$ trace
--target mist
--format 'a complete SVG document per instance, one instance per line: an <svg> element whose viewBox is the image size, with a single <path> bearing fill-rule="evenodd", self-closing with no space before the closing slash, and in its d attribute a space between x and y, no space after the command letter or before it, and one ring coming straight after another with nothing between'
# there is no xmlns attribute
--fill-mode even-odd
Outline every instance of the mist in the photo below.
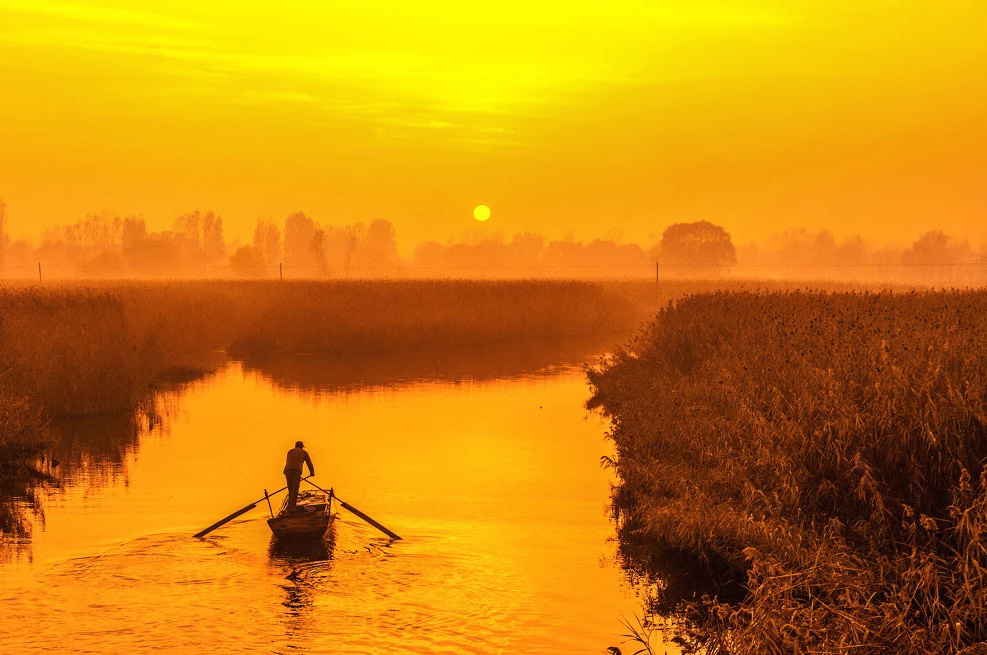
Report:
<svg viewBox="0 0 987 655"><path fill-rule="evenodd" d="M938 286L979 286L987 282L987 248L933 228L913 242L876 244L854 235L838 240L831 232L796 228L738 246L723 228L707 221L669 225L655 243L639 244L599 238L587 242L569 238L551 240L535 232L467 236L456 242L421 241L407 257L398 253L396 228L387 220L341 225L325 224L300 211L289 214L283 221L259 220L249 240L226 238L222 217L215 212L195 210L175 218L170 230L150 231L140 215L91 214L75 223L53 227L37 243L0 234L0 278L25 280L149 278L217 279L330 279L435 278L506 279L523 278L578 279L754 279L923 284Z"/></svg>

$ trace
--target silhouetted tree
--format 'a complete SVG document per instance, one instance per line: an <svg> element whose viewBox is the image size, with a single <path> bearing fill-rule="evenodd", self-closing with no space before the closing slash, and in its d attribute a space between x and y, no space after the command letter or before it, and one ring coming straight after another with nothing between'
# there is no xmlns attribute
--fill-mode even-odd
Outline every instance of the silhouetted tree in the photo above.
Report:
<svg viewBox="0 0 987 655"><path fill-rule="evenodd" d="M324 253L323 240L325 236L325 232L317 226L313 220L301 212L295 212L286 218L284 234L284 259L286 264L291 266L322 269L324 265ZM302 274L312 274L314 270L302 271Z"/></svg>
<svg viewBox="0 0 987 655"><path fill-rule="evenodd" d="M925 282L941 284L963 281L970 281L965 278L971 273L977 274L976 268L964 268L955 265L969 263L975 261L976 256L967 242L958 240L939 230L927 232L914 242L901 256L902 263L911 267L910 276L920 275Z"/></svg>
<svg viewBox="0 0 987 655"><path fill-rule="evenodd" d="M729 235L724 228L705 221L674 224L665 230L657 249L657 259L661 265L682 267L703 266L728 267L737 263L736 250ZM709 272L698 269L684 268L675 273L684 274L703 274Z"/></svg>
<svg viewBox="0 0 987 655"><path fill-rule="evenodd" d="M246 245L238 248L234 254L230 256L229 263L234 272L243 277L262 277L265 273L264 259L261 249L255 246Z"/></svg>
<svg viewBox="0 0 987 655"><path fill-rule="evenodd" d="M253 246L259 250L265 262L272 264L279 262L281 257L281 235L279 227L271 221L261 221L256 224L253 239Z"/></svg>
<svg viewBox="0 0 987 655"><path fill-rule="evenodd" d="M387 220L379 219L371 222L362 241L359 245L359 256L360 264L382 272L392 268L397 265L399 258L397 250L395 230L392 224Z"/></svg>
<svg viewBox="0 0 987 655"><path fill-rule="evenodd" d="M223 259L225 248L223 233L222 218L212 212L203 213L198 211L180 216L174 220L174 231L180 239L183 254L188 263L217 263Z"/></svg>
<svg viewBox="0 0 987 655"><path fill-rule="evenodd" d="M217 262L222 260L225 252L225 246L223 232L222 217L209 211L203 218L203 226L202 247L206 260L210 262Z"/></svg>
<svg viewBox="0 0 987 655"><path fill-rule="evenodd" d="M334 269L336 273L348 275L353 256L363 235L366 230L364 224L355 224L341 227L329 226L325 229L323 240L323 250L328 264Z"/></svg>
<svg viewBox="0 0 987 655"><path fill-rule="evenodd" d="M956 263L952 258L958 253L952 238L940 230L927 232L914 242L902 255L901 260L905 265L930 265Z"/></svg>
<svg viewBox="0 0 987 655"><path fill-rule="evenodd" d="M852 235L838 242L828 230L814 232L804 228L797 228L770 235L760 244L751 242L737 248L738 265L757 267L752 269L757 275L780 278L822 278L851 280L872 278L885 279L901 260L902 248L892 245L879 249L870 245L860 236Z"/></svg>
<svg viewBox="0 0 987 655"><path fill-rule="evenodd" d="M160 274L175 274L181 271L183 263L184 238L175 232L153 233L147 231L145 220L135 217L129 217L122 220L121 233L121 254L125 265L132 270L153 275Z"/></svg>

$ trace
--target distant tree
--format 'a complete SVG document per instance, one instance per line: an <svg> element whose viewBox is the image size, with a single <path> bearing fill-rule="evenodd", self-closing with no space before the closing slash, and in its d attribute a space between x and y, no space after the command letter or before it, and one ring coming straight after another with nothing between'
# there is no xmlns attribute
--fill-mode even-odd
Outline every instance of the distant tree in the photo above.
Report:
<svg viewBox="0 0 987 655"><path fill-rule="evenodd" d="M230 266L236 274L242 277L262 277L265 271L265 264L263 255L261 249L255 246L246 245L237 249L235 253L229 257L229 262Z"/></svg>
<svg viewBox="0 0 987 655"><path fill-rule="evenodd" d="M863 238L857 235L853 235L848 237L838 246L836 254L838 264L845 265L858 265L867 263L869 255L867 245Z"/></svg>
<svg viewBox="0 0 987 655"><path fill-rule="evenodd" d="M327 262L336 274L349 275L350 267L353 262L354 255L360 243L364 239L366 231L365 225L361 223L345 226L327 226L324 232L323 241L323 251Z"/></svg>
<svg viewBox="0 0 987 655"><path fill-rule="evenodd" d="M326 232L324 228L318 227L313 235L310 245L313 260L320 271L324 274L327 272L327 261L325 252Z"/></svg>
<svg viewBox="0 0 987 655"><path fill-rule="evenodd" d="M173 274L188 271L182 268L183 254L186 244L184 237L172 231L161 233L148 233L144 219L136 217L128 217L122 220L121 233L121 253L124 264L135 271L152 275Z"/></svg>
<svg viewBox="0 0 987 655"><path fill-rule="evenodd" d="M926 232L901 254L901 262L909 267L909 276L922 276L922 281L938 284L972 282L979 280L968 279L968 275L977 273L976 268L966 268L955 265L976 261L976 255L968 242L958 240L939 230Z"/></svg>
<svg viewBox="0 0 987 655"><path fill-rule="evenodd" d="M569 276L578 275L579 268L583 263L584 245L575 241L572 235L566 235L564 239L550 241L545 247L543 255L543 262L546 267L544 274L550 276Z"/></svg>
<svg viewBox="0 0 987 655"><path fill-rule="evenodd" d="M301 212L295 212L287 217L285 221L284 238L284 259L286 264L311 269L324 267L324 245L325 231L318 226L312 219ZM300 271L300 275L312 275L315 270Z"/></svg>
<svg viewBox="0 0 987 655"><path fill-rule="evenodd" d="M211 212L203 213L197 210L191 213L180 216L174 220L174 231L180 240L184 257L191 263L216 263L222 260L225 250L222 221L220 216Z"/></svg>
<svg viewBox="0 0 987 655"><path fill-rule="evenodd" d="M955 263L952 259L956 253L956 249L952 242L952 238L940 230L927 232L914 242L901 256L902 263L909 265L931 265Z"/></svg>
<svg viewBox="0 0 987 655"><path fill-rule="evenodd" d="M79 262L79 273L84 276L94 278L105 278L119 276L123 261L119 254L108 250L98 250L91 259Z"/></svg>
<svg viewBox="0 0 987 655"><path fill-rule="evenodd" d="M173 223L173 231L179 240L184 254L191 260L197 260L201 251L202 216L198 210L191 213L182 215L176 218Z"/></svg>
<svg viewBox="0 0 987 655"><path fill-rule="evenodd" d="M121 252L124 262L132 268L140 268L146 255L148 235L145 220L134 217L128 217L123 220L121 231Z"/></svg>
<svg viewBox="0 0 987 655"><path fill-rule="evenodd" d="M538 271L537 267L544 248L544 239L541 235L529 232L514 235L509 245L512 252L512 263L522 269L525 275L535 275Z"/></svg>
<svg viewBox="0 0 987 655"><path fill-rule="evenodd" d="M839 247L834 237L830 231L826 230L822 230L815 235L810 245L809 253L809 262L818 265L833 265L837 260L837 254Z"/></svg>
<svg viewBox="0 0 987 655"><path fill-rule="evenodd" d="M203 218L203 224L202 247L204 255L207 261L212 262L217 262L221 261L225 253L225 244L224 240L222 218L217 214L208 211Z"/></svg>
<svg viewBox="0 0 987 655"><path fill-rule="evenodd" d="M121 240L120 251L124 265L134 271L151 275L172 274L188 274L187 263L188 242L185 237L173 231L158 233L148 232L144 219L132 216L123 219L121 229Z"/></svg>
<svg viewBox="0 0 987 655"><path fill-rule="evenodd" d="M737 264L736 251L729 233L723 228L706 221L674 224L665 230L657 249L657 257L660 264L672 266L706 266L727 267ZM681 274L701 274L709 272L698 269L684 269L675 272Z"/></svg>
<svg viewBox="0 0 987 655"><path fill-rule="evenodd" d="M475 270L475 274L481 277L501 277L512 276L510 257L510 251L507 245L499 238L490 238L466 247L470 250L463 253L461 265Z"/></svg>
<svg viewBox="0 0 987 655"><path fill-rule="evenodd" d="M281 232L277 225L270 221L259 221L255 228L253 239L253 246L259 250L265 261L269 264L273 264L280 261L281 255Z"/></svg>
<svg viewBox="0 0 987 655"><path fill-rule="evenodd" d="M393 225L387 220L379 219L371 222L362 241L359 245L360 264L376 270L377 273L385 273L397 265L399 258L397 250L396 235Z"/></svg>
<svg viewBox="0 0 987 655"><path fill-rule="evenodd" d="M123 220L121 231L121 246L126 250L143 241L147 238L147 229L144 219L133 217L128 217Z"/></svg>
<svg viewBox="0 0 987 655"><path fill-rule="evenodd" d="M650 266L645 257L642 248L635 244L618 244L611 240L601 240L597 239L589 243L586 247L586 264L589 268L586 274L622 277L634 275L641 265Z"/></svg>
<svg viewBox="0 0 987 655"><path fill-rule="evenodd" d="M436 275L445 265L445 247L441 244L435 241L426 241L421 243L416 247L412 256L412 267L417 270L417 274L423 276Z"/></svg>

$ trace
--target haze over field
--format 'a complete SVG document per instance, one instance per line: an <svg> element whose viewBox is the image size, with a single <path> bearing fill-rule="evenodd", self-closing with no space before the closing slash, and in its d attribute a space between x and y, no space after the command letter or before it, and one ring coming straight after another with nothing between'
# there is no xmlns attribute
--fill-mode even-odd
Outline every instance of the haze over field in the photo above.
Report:
<svg viewBox="0 0 987 655"><path fill-rule="evenodd" d="M138 216L91 215L78 222L48 229L39 243L0 237L0 279L173 277L188 278L305 278L310 279L440 277L493 278L648 278L659 277L712 278L777 278L963 285L987 283L987 245L978 249L967 241L933 229L909 244L875 245L856 235L837 241L830 231L789 230L762 241L735 246L729 233L708 221L673 224L651 247L599 238L586 243L571 238L551 240L530 231L507 238L497 233L452 243L420 242L409 257L400 255L395 227L387 220L345 225L325 225L298 211L279 222L259 220L248 243L226 240L222 217L212 212L195 211L176 218L170 230L148 231L146 220Z"/></svg>
<svg viewBox="0 0 987 655"><path fill-rule="evenodd" d="M258 219L281 221L299 208L326 225L391 222L403 258L424 241L448 242L533 232L550 241L607 239L650 247L672 223L708 220L725 228L739 246L802 226L814 234L828 229L838 242L857 234L870 242L909 244L935 228L979 246L987 237L986 205L987 8L975 1L872 3L688 2L596 4L586 3L432 3L426 7L390 2L369 7L338 2L241 3L147 2L138 10L119 2L0 0L0 144L0 196L7 202L7 229L13 239L40 240L46 231L96 212L143 216L151 233L171 229L174 219L197 208L223 216L227 240L249 243ZM474 221L473 208L483 203L492 209L489 221Z"/></svg>

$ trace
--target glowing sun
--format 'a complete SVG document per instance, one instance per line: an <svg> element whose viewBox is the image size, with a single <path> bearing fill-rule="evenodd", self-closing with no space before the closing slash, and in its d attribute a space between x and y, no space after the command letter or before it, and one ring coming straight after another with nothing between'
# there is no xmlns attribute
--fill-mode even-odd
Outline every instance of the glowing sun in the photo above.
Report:
<svg viewBox="0 0 987 655"><path fill-rule="evenodd" d="M489 219L491 212L489 207L485 205L481 204L481 205L476 206L473 212L474 218L478 221L483 222Z"/></svg>

